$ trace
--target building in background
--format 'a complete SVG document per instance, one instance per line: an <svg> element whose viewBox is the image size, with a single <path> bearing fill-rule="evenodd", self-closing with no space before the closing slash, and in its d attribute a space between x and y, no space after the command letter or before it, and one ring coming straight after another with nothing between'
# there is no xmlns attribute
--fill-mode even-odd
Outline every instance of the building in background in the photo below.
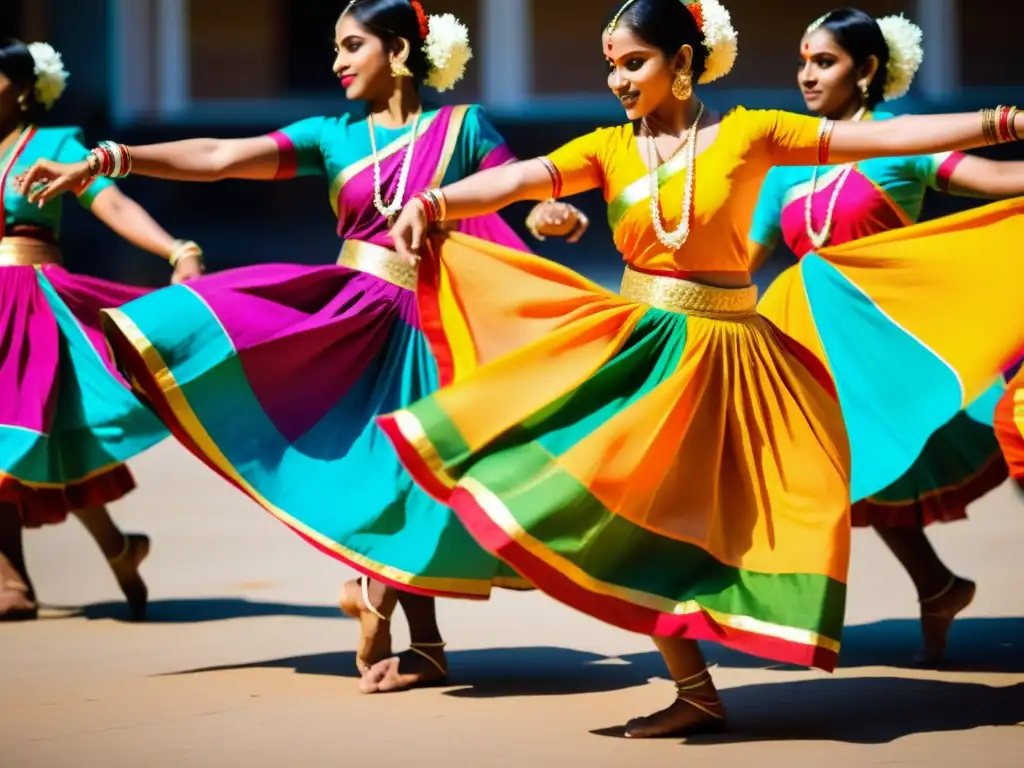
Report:
<svg viewBox="0 0 1024 768"><path fill-rule="evenodd" d="M63 52L74 77L74 100L91 115L102 109L113 125L167 123L262 125L338 109L339 87L330 70L332 25L344 2L333 0L3 0L0 22L25 39L49 39ZM429 12L453 12L469 26L476 54L465 81L452 95L462 101L482 101L501 119L607 119L619 114L617 104L606 95L604 66L596 40L603 22L620 0L426 0ZM1018 75L1005 64L1005 52L1016 49L1015 33L1024 25L1024 5L995 0L962 0L861 0L856 5L876 15L904 12L925 28L927 57L911 98L935 106L989 103L994 88L1005 101L1007 86L1018 86ZM728 0L728 5L741 36L741 56L735 72L708 94L715 104L739 103L800 108L794 84L796 42L808 21L837 4L832 0L790 0L782 5L755 0Z"/></svg>

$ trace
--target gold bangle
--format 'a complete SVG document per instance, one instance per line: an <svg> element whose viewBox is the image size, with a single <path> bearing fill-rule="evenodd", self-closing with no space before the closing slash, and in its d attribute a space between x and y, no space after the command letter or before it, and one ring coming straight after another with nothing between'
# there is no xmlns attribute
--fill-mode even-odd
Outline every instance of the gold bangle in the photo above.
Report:
<svg viewBox="0 0 1024 768"><path fill-rule="evenodd" d="M174 268L182 258L194 256L201 260L203 252L201 248L193 241L176 240L168 257L169 264Z"/></svg>
<svg viewBox="0 0 1024 768"><path fill-rule="evenodd" d="M1011 106L1009 109L1007 127L1009 133L1012 141L1018 141L1021 140L1017 131L1015 122L1018 111L1017 106Z"/></svg>
<svg viewBox="0 0 1024 768"><path fill-rule="evenodd" d="M998 123L997 110L993 109L985 109L983 112L983 132L987 145L993 146L999 143L998 130L997 121Z"/></svg>
<svg viewBox="0 0 1024 768"><path fill-rule="evenodd" d="M442 222L446 220L447 214L447 201L443 191L439 188L431 190L438 207L438 216L437 221Z"/></svg>

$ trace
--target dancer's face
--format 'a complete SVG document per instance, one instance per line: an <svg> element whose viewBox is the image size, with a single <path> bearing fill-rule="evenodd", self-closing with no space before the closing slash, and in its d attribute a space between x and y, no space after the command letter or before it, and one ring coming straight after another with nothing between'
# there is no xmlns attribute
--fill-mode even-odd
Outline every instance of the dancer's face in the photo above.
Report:
<svg viewBox="0 0 1024 768"><path fill-rule="evenodd" d="M808 109L821 115L832 117L844 112L851 103L861 100L858 84L858 71L850 54L841 47L827 29L819 28L804 36L800 44L800 62L798 72L798 84Z"/></svg>
<svg viewBox="0 0 1024 768"><path fill-rule="evenodd" d="M333 68L350 100L365 100L386 99L392 94L395 87L395 79L391 73L389 53L383 40L358 23L349 13L339 18L335 31L335 50L336 56Z"/></svg>
<svg viewBox="0 0 1024 768"><path fill-rule="evenodd" d="M610 69L607 84L623 106L629 119L635 120L650 114L673 97L671 91L673 82L678 71L689 71L692 52L691 46L685 46L670 61L661 50L643 41L626 27L619 25L611 33L605 32L602 39L605 58Z"/></svg>

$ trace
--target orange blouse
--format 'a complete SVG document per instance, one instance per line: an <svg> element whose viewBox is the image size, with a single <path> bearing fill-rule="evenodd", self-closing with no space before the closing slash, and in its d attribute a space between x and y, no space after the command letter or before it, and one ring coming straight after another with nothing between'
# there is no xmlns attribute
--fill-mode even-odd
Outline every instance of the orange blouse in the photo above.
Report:
<svg viewBox="0 0 1024 768"><path fill-rule="evenodd" d="M548 156L560 178L561 188L569 195L600 187L608 204L608 217L616 246L626 263L638 270L676 275L704 271L748 271L747 238L760 187L771 166L817 164L821 119L774 110L748 110L738 106L722 118L712 144L698 154L695 164L696 179L689 239L677 252L671 252L658 241L651 221L648 174L632 124L600 129L569 142ZM679 151L658 168L661 216L665 230L672 231L679 226L686 183L685 152Z"/></svg>

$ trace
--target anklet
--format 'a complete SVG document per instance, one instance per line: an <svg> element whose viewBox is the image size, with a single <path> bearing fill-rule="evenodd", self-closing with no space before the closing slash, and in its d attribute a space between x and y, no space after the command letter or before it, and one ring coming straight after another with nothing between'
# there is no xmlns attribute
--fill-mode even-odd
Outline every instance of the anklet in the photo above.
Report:
<svg viewBox="0 0 1024 768"><path fill-rule="evenodd" d="M128 555L130 548L130 538L127 534L123 534L123 546L121 551L118 555L108 558L108 563L115 564L121 561Z"/></svg>
<svg viewBox="0 0 1024 768"><path fill-rule="evenodd" d="M709 672L706 668L690 677L675 681L677 692L677 699L711 717L721 720L725 720L725 715L712 711L709 707L689 696L685 695L687 691L694 691L713 681ZM717 703L721 704L720 696Z"/></svg>
<svg viewBox="0 0 1024 768"><path fill-rule="evenodd" d="M368 610L382 621L389 621L388 617L385 617L371 602L368 591L369 585L369 579L365 577L360 579L363 600Z"/></svg>
<svg viewBox="0 0 1024 768"><path fill-rule="evenodd" d="M440 673L444 678L447 674L447 669L439 662L427 653L420 649L425 648L443 648L447 645L444 641L437 643L410 643L409 650L424 659L430 662Z"/></svg>
<svg viewBox="0 0 1024 768"><path fill-rule="evenodd" d="M944 588L934 595L925 599L920 600L919 604L923 606L939 599L946 595L955 585L957 581L957 577L955 575L951 577L949 583Z"/></svg>

